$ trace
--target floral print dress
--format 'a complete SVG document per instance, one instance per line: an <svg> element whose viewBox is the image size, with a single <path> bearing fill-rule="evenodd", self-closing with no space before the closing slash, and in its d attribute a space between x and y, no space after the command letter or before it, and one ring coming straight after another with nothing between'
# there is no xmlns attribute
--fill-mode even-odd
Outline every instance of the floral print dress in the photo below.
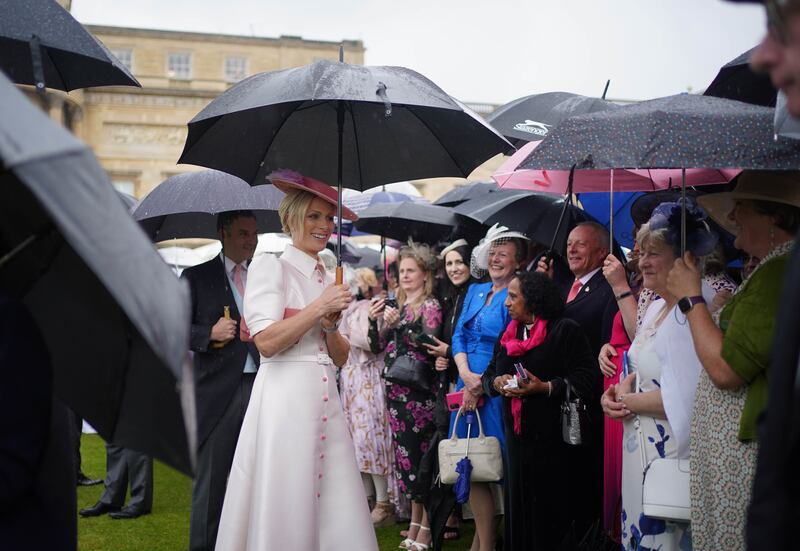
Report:
<svg viewBox="0 0 800 551"><path fill-rule="evenodd" d="M678 446L668 420L643 415L639 415L624 423L622 458L622 546L626 551L671 550L687 551L693 549L688 525L644 516L642 502L643 474L650 462L658 458L677 458ZM655 348L656 320L661 311L665 301L658 299L652 302L644 318L642 326L631 346L628 355L631 373L637 373L641 392L660 389L661 365Z"/></svg>
<svg viewBox="0 0 800 551"><path fill-rule="evenodd" d="M398 384L385 381L387 411L394 445L395 463L395 474L399 491L407 498L417 502L421 501L427 489L417 487L417 469L435 431L434 414L436 393L427 393ZM399 355L409 355L418 360L425 361L430 369L434 370L432 358L418 339L422 333L439 337L442 321L442 312L439 302L434 298L429 298L422 303L416 314L413 308L404 304L399 327L384 333L378 330L378 323L370 323L369 337L372 350L376 353L385 349L385 362L388 369Z"/></svg>

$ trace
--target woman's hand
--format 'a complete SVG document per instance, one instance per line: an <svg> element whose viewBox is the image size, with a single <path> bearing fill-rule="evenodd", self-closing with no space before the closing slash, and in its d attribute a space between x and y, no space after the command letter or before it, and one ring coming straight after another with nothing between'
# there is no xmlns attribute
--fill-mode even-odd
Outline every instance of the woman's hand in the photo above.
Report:
<svg viewBox="0 0 800 551"><path fill-rule="evenodd" d="M602 269L603 274L616 296L625 292L630 291L630 287L628 283L626 270L622 263L612 254L609 254L604 261Z"/></svg>
<svg viewBox="0 0 800 551"><path fill-rule="evenodd" d="M502 395L505 395L506 391L504 388L507 383L512 377L512 375L506 374L497 377L494 379L492 385L495 390Z"/></svg>
<svg viewBox="0 0 800 551"><path fill-rule="evenodd" d="M449 365L449 361L447 358L443 357L437 357L435 361L435 370L440 372L445 371L448 369Z"/></svg>
<svg viewBox="0 0 800 551"><path fill-rule="evenodd" d="M341 285L332 284L324 289L323 293L316 301L320 311L320 318L324 317L330 314L338 314L347 308L353 299L349 286L343 284Z"/></svg>
<svg viewBox="0 0 800 551"><path fill-rule="evenodd" d="M400 315L398 309L391 307L384 307L383 313L384 321L387 327L392 328L396 327L399 323L400 319Z"/></svg>
<svg viewBox="0 0 800 551"><path fill-rule="evenodd" d="M368 318L372 321L376 320L383 315L385 304L385 298L381 296L372 299L369 307L368 314Z"/></svg>
<svg viewBox="0 0 800 551"><path fill-rule="evenodd" d="M464 392L463 396L462 410L468 411L475 410L478 404L480 398L482 394L482 389L481 392L477 394L469 391Z"/></svg>
<svg viewBox="0 0 800 551"><path fill-rule="evenodd" d="M473 372L462 373L462 379L466 390L472 393L481 393L482 391L481 377Z"/></svg>
<svg viewBox="0 0 800 551"><path fill-rule="evenodd" d="M626 408L625 404L617 400L617 385L611 385L602 396L600 401L602 409L605 415L612 419L623 421L632 416L632 413Z"/></svg>
<svg viewBox="0 0 800 551"><path fill-rule="evenodd" d="M684 297L699 296L702 294L701 275L696 265L695 259L692 253L687 251L683 258L679 258L674 261L674 264L667 277L667 286L669 293L679 299Z"/></svg>
<svg viewBox="0 0 800 551"><path fill-rule="evenodd" d="M617 350L609 343L605 343L601 349L598 359L599 367L601 372L605 377L610 378L616 375L617 368L615 364L611 361L611 357L617 357L618 355Z"/></svg>
<svg viewBox="0 0 800 551"><path fill-rule="evenodd" d="M430 337L436 342L436 345L429 344L427 343L423 343L423 346L427 349L427 353L438 358L445 358L447 354L448 344L433 336Z"/></svg>
<svg viewBox="0 0 800 551"><path fill-rule="evenodd" d="M542 381L526 369L524 370L528 377L528 382L523 382L523 380L517 377L518 389L509 389L505 391L505 395L512 397L524 397L539 394L547 394L550 390L550 383Z"/></svg>

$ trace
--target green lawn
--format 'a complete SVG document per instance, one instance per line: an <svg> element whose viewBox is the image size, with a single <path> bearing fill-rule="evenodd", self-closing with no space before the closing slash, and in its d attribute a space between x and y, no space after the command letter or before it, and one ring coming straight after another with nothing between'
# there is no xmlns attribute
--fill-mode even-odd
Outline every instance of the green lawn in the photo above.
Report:
<svg viewBox="0 0 800 551"><path fill-rule="evenodd" d="M79 517L78 525L79 535L79 550L84 551L178 551L188 549L188 540L191 482L189 478L156 461L154 469L154 498L153 513L134 520L114 520L107 516L83 519ZM82 435L82 470L91 477L102 478L105 473L105 448L101 439L95 435ZM396 549L401 539L399 531L403 526L398 526L378 529L379 548L386 551ZM78 509L95 504L102 492L102 485L78 488ZM468 549L472 536L472 525L464 522L462 538L455 542L448 542L442 550ZM346 542L342 542L343 549L348 549Z"/></svg>

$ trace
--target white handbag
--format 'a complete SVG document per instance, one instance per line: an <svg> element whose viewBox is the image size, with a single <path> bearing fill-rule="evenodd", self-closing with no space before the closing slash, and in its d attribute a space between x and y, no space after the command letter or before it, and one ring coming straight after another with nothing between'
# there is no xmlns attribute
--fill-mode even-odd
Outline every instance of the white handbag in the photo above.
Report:
<svg viewBox="0 0 800 551"><path fill-rule="evenodd" d="M503 470L501 450L499 440L494 436L485 436L479 412L475 409L479 430L478 437L469 437L470 425L468 427L468 438L460 439L455 432L462 410L459 411L456 417L451 437L441 441L438 446L438 454L441 483L448 484L454 484L459 476L456 470L457 462L467 456L470 460L472 465L471 482L496 482L503 478Z"/></svg>
<svg viewBox="0 0 800 551"><path fill-rule="evenodd" d="M642 509L644 516L678 522L690 522L691 503L690 494L690 459L657 458L648 463L644 447L645 443L643 434L640 426L642 419L638 417L633 421L639 437L639 447L643 466ZM639 392L639 376L637 372L636 381L636 387Z"/></svg>

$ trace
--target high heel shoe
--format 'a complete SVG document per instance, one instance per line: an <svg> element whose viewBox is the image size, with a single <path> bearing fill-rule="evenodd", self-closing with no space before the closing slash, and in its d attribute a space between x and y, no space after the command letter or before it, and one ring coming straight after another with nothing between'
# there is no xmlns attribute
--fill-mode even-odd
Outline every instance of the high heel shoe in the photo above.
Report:
<svg viewBox="0 0 800 551"><path fill-rule="evenodd" d="M411 547L416 543L415 540L409 537L407 537L399 544L398 548L400 549L411 550L415 548ZM417 526L419 530L423 529L419 523L410 522L411 527Z"/></svg>
<svg viewBox="0 0 800 551"><path fill-rule="evenodd" d="M430 544L423 544L418 541L414 541L410 548L411 551L425 551L429 549ZM419 537L419 534L423 531L428 531L430 534L430 528L425 526L420 526L417 537Z"/></svg>

